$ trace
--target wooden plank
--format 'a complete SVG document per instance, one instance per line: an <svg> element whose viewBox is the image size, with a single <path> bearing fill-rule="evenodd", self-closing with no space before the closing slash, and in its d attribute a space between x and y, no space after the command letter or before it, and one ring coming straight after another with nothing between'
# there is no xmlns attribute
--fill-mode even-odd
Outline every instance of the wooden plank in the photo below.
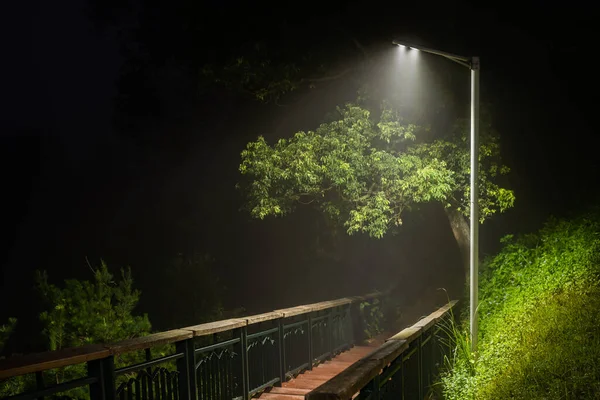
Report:
<svg viewBox="0 0 600 400"><path fill-rule="evenodd" d="M345 400L349 399L362 388L374 377L380 372L381 366L381 362L374 360L361 360L350 369L345 370L333 379L326 382L309 393L305 397L306 400Z"/></svg>
<svg viewBox="0 0 600 400"><path fill-rule="evenodd" d="M340 356L336 357L336 362L346 362L353 363L368 355L369 354L365 354L363 355L356 355Z"/></svg>
<svg viewBox="0 0 600 400"><path fill-rule="evenodd" d="M192 338L194 334L188 330L177 329L153 334L137 338L129 339L113 344L106 345L105 347L110 350L111 354L116 355L127 352L149 348L155 346L172 343Z"/></svg>
<svg viewBox="0 0 600 400"><path fill-rule="evenodd" d="M287 394L304 395L309 392L310 392L310 389L292 388L278 387L274 387L270 389L268 393L281 394Z"/></svg>
<svg viewBox="0 0 600 400"><path fill-rule="evenodd" d="M317 375L310 375L300 374L296 379L296 381L304 381L309 382L315 386L313 387L316 387L335 376L335 374Z"/></svg>
<svg viewBox="0 0 600 400"><path fill-rule="evenodd" d="M422 333L422 328L420 327L410 327L404 329L395 335L389 338L387 341L396 340L403 340L409 343L413 341L419 337Z"/></svg>
<svg viewBox="0 0 600 400"><path fill-rule="evenodd" d="M303 377L301 378L315 381L319 381L322 383L331 379L343 371L330 371L326 372L320 371L322 372L317 372L310 374L306 374L306 373L301 376Z"/></svg>
<svg viewBox="0 0 600 400"><path fill-rule="evenodd" d="M267 393L263 393L259 398L261 399L278 400L304 400L304 395L282 394Z"/></svg>
<svg viewBox="0 0 600 400"><path fill-rule="evenodd" d="M349 367L344 366L346 367L323 367L313 368L313 370L306 371L304 374L308 375L319 374L326 374L331 373L335 375L336 374Z"/></svg>
<svg viewBox="0 0 600 400"><path fill-rule="evenodd" d="M250 316L246 317L245 318L247 322L247 325L250 325L258 323L272 320L282 318L284 317L283 313L272 311L274 312L271 312L260 314Z"/></svg>
<svg viewBox="0 0 600 400"><path fill-rule="evenodd" d="M308 376L322 374L331 374L336 375L344 370L348 368L349 367L328 368L323 368L316 368L310 371L307 371L303 374Z"/></svg>
<svg viewBox="0 0 600 400"><path fill-rule="evenodd" d="M392 340L385 343L375 351L368 356L366 356L369 360L380 361L383 367L389 364L393 361L399 356L409 347L409 343L403 340Z"/></svg>
<svg viewBox="0 0 600 400"><path fill-rule="evenodd" d="M227 320L218 321L181 328L183 330L187 330L192 331L194 337L203 336L234 329L248 325L245 319L229 319Z"/></svg>
<svg viewBox="0 0 600 400"><path fill-rule="evenodd" d="M364 301L366 299L362 296L350 296L352 297L348 297L353 303L360 302Z"/></svg>
<svg viewBox="0 0 600 400"><path fill-rule="evenodd" d="M342 366L347 367L353 364L355 362L353 361L337 361L333 360L335 361L330 361L324 364L324 365L333 366Z"/></svg>
<svg viewBox="0 0 600 400"><path fill-rule="evenodd" d="M424 331L427 330L437 322L437 318L435 317L434 313L433 313L428 316L416 322L413 326L414 327L421 327Z"/></svg>
<svg viewBox="0 0 600 400"><path fill-rule="evenodd" d="M98 344L72 348L68 348L59 350L12 357L0 360L0 380L16 376L32 373L49 369L64 367L70 365L78 364L93 360L104 358L110 356L110 351L102 345Z"/></svg>
<svg viewBox="0 0 600 400"><path fill-rule="evenodd" d="M339 300L344 302L344 304L350 304L354 302L354 298L352 297L347 297L343 298L339 299Z"/></svg>
<svg viewBox="0 0 600 400"><path fill-rule="evenodd" d="M352 301L346 298L341 298L343 299L339 299L335 300L316 303L312 305L313 311L317 311L338 307L344 305L350 304L351 302Z"/></svg>
<svg viewBox="0 0 600 400"><path fill-rule="evenodd" d="M317 367L312 369L312 370L304 372L304 374L308 375L317 374L326 374L331 373L336 374L348 368L347 366L339 367L324 366L321 366Z"/></svg>
<svg viewBox="0 0 600 400"><path fill-rule="evenodd" d="M437 318L441 318L442 316L453 308L455 307L458 302L457 300L453 300L451 301L439 309L434 313L437 314Z"/></svg>
<svg viewBox="0 0 600 400"><path fill-rule="evenodd" d="M274 310L276 311L273 312L282 313L284 318L295 316L311 312L313 311L313 309L311 305L305 305L303 306L299 306L290 308Z"/></svg>
<svg viewBox="0 0 600 400"><path fill-rule="evenodd" d="M290 381L289 381L284 384L283 387L298 388L310 389L312 390L316 388L320 385L320 380L319 382L315 382L303 379L295 379Z"/></svg>
<svg viewBox="0 0 600 400"><path fill-rule="evenodd" d="M385 294L382 292L374 292L367 294L363 296L362 296L364 300L368 300L378 298Z"/></svg>

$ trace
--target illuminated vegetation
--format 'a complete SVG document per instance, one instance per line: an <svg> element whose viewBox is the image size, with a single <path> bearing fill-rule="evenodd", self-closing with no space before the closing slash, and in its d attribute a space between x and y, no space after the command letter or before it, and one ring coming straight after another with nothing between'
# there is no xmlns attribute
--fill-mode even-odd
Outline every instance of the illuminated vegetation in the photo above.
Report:
<svg viewBox="0 0 600 400"><path fill-rule="evenodd" d="M242 155L240 170L248 179L244 182L247 195L247 206L252 216L262 219L268 216L284 216L300 205L316 206L333 225L343 226L348 234L365 233L372 237L380 238L401 225L404 212L418 208L422 204L433 202L444 208L465 261L468 261L468 225L465 217L469 212L469 180L470 172L468 146L466 141L468 126L464 120L458 120L445 134L435 133L439 139L427 142L420 138L427 128L406 122L393 108L385 104L378 119L365 107L354 103L338 109L337 115L329 122L321 124L315 131L299 132L289 139L281 139L271 146L261 137L248 144ZM498 137L486 116L481 125L480 160L480 208L482 221L513 206L515 194L502 186L500 177L510 170L501 161Z"/></svg>
<svg viewBox="0 0 600 400"><path fill-rule="evenodd" d="M480 285L480 325L479 354L475 357L467 351L460 351L469 345L462 338L449 365L451 369L443 376L442 385L446 399L597 399L600 393L600 257L600 216L596 213L572 220L551 220L536 234L525 235L516 239L511 236L505 237L503 250L484 264ZM460 338L466 337L466 333L458 334Z"/></svg>
<svg viewBox="0 0 600 400"><path fill-rule="evenodd" d="M40 313L39 317L43 327L42 334L46 340L48 350L58 350L69 347L76 347L88 344L107 343L146 335L150 333L151 325L147 315L135 315L135 310L141 293L133 288L133 280L129 269L121 271L121 279L115 279L103 261L99 268L95 270L93 280L89 281L71 279L65 280L63 288L51 284L45 271L37 273L36 287L46 303L46 310ZM59 383L86 376L86 367L83 363L58 369L48 370L45 374L45 381ZM0 396L10 396L35 387L35 377L30 374L9 379L0 383ZM115 361L119 365L143 361L143 354L134 352L119 356ZM13 331L17 321L11 318L8 325L0 326L0 351L3 343ZM68 398L81 399L89 399L88 389L78 388L65 393Z"/></svg>

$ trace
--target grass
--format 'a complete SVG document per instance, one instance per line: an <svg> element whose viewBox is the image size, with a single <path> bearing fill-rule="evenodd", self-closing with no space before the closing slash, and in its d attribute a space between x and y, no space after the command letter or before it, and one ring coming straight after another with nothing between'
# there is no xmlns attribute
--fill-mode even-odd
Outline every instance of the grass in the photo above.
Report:
<svg viewBox="0 0 600 400"><path fill-rule="evenodd" d="M451 400L482 399L600 399L600 218L597 213L570 220L551 220L537 233L515 238L510 236L503 239L504 247L500 253L484 263L480 280L480 325L478 354L469 352L468 332L462 327L452 325L454 351L447 361L448 368L441 378L441 389L445 398Z"/></svg>

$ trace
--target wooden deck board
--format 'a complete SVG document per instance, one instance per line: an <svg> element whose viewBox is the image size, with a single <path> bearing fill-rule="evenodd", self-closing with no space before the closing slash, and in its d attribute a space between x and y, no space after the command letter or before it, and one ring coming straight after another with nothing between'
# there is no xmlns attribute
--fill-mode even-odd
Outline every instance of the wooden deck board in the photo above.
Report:
<svg viewBox="0 0 600 400"><path fill-rule="evenodd" d="M333 359L324 362L314 367L311 371L306 371L290 381L283 383L282 387L274 387L261 394L257 399L274 400L289 400L304 399L304 395L340 373L359 360L372 352L381 344L380 341L375 341L364 346L356 346L340 354Z"/></svg>

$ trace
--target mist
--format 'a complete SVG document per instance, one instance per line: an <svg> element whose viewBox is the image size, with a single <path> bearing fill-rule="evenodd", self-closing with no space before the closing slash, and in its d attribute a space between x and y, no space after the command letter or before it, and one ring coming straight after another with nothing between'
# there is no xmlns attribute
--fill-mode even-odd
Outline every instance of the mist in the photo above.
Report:
<svg viewBox="0 0 600 400"><path fill-rule="evenodd" d="M481 252L488 255L497 250L499 238L510 232L535 229L552 209L568 210L576 201L578 185L569 179L585 182L595 177L592 150L582 166L557 171L553 159L573 152L575 145L552 139L539 146L539 141L562 129L552 122L536 122L556 109L572 115L562 103L540 107L544 92L526 88L511 62L498 60L495 43L487 48L456 31L449 39L441 28L435 35L428 29L373 24L372 33L353 32L370 52L368 64L349 39L341 49L326 47L325 52L337 53L337 70L358 70L351 79L333 79L293 93L279 104L265 104L222 88L197 89L196 72L180 66L176 56L148 60L156 74L139 85L153 94L155 101L134 99L143 111L139 115L117 109L117 98L126 91L118 83L125 63L116 34L109 29L98 33L86 12L74 4L40 5L39 15L17 10L29 23L8 28L24 36L14 47L29 50L21 65L9 65L5 76L17 76L2 94L10 101L1 135L7 240L3 247L0 321L15 316L21 323L15 349L24 353L41 349L41 342L30 339L38 327L40 304L34 289L34 270L47 269L51 281L59 284L65 279L90 279L93 270L103 259L114 273L130 265L136 288L142 292L138 312L148 314L155 331L176 328L189 321L178 299L198 290L199 299L218 283L218 294L207 294L202 301L219 301L226 312L253 313L393 288L407 310L414 309L415 316L432 308L439 299L463 297L464 285L460 255L443 210L431 204L406 214L400 232L377 240L360 233L349 237L342 228L334 236L319 213L306 206L283 218L252 219L242 208L245 194L235 188L240 179L240 152L261 134L270 142L318 127L337 107L356 100L363 81L369 81L374 106L386 98L411 119L440 128L468 113L469 73L465 69L446 60L391 46L390 35L420 30L419 40L444 44L483 58L482 97L494 105L507 161L513 169L509 183L516 193L518 207L481 225ZM209 256L209 272L169 278L175 258L194 254ZM559 196L562 190L551 186L558 172L569 182L570 199ZM216 53L236 50L224 46L225 38L203 54L188 57L212 59ZM531 84L542 88L551 72L540 71ZM577 132L588 132L582 118ZM23 32L37 26L29 37ZM181 283L188 278L198 286ZM492 42L492 28L485 36Z"/></svg>

